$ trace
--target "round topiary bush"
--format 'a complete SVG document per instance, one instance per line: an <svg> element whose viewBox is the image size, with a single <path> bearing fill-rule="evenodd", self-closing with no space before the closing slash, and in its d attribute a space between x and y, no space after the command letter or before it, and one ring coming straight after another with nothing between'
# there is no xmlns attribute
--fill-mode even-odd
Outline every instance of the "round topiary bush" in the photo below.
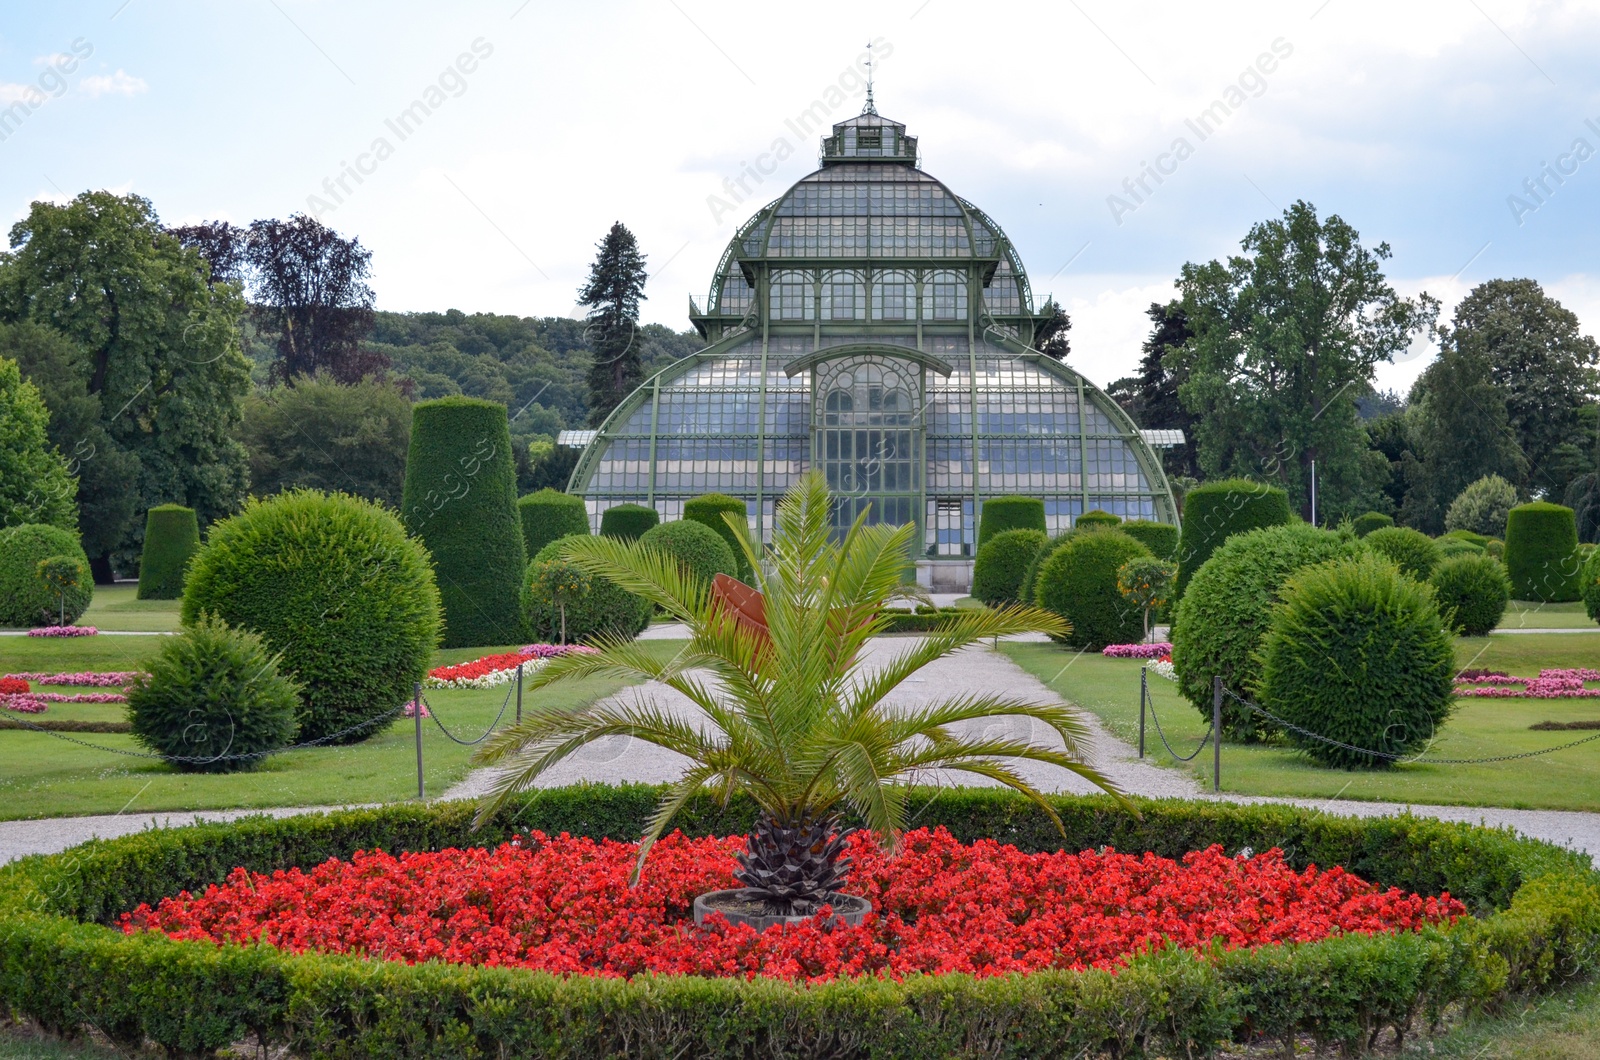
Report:
<svg viewBox="0 0 1600 1060"><path fill-rule="evenodd" d="M582 642L598 636L635 637L648 626L652 609L650 602L620 588L605 578L591 576L581 597L565 602L566 635L569 642ZM534 591L540 569L548 563L561 561L561 539L546 545L530 562L521 584L521 599L525 621L535 640L557 641L561 631L561 606L548 594Z"/></svg>
<svg viewBox="0 0 1600 1060"><path fill-rule="evenodd" d="M267 499L250 499L240 514L213 524L189 567L181 613L185 625L195 624L204 612L261 635L269 651L281 654L280 667L302 686L298 736L303 740L321 739L362 724L337 742L358 742L384 730L388 722L372 722L405 701L426 674L441 628L439 595L425 548L407 535L394 513L375 502L343 494L294 489Z"/></svg>
<svg viewBox="0 0 1600 1060"><path fill-rule="evenodd" d="M1087 529L1095 527L1110 527L1119 526L1122 522L1121 517L1099 509L1093 509L1076 517L1073 524L1080 528Z"/></svg>
<svg viewBox="0 0 1600 1060"><path fill-rule="evenodd" d="M547 487L519 499L517 504L527 557L532 557L551 542L565 536L590 534L590 524L585 501L580 497L567 494Z"/></svg>
<svg viewBox="0 0 1600 1060"><path fill-rule="evenodd" d="M659 514L654 508L638 504L628 503L608 508L601 514L600 535L628 541L638 540L645 533L660 524Z"/></svg>
<svg viewBox="0 0 1600 1060"><path fill-rule="evenodd" d="M1180 530L1176 525L1145 520L1130 520L1122 523L1118 528L1142 543L1158 558L1175 562L1178 553Z"/></svg>
<svg viewBox="0 0 1600 1060"><path fill-rule="evenodd" d="M1262 647L1263 668L1259 693L1262 705L1288 723L1362 751L1335 746L1288 728L1287 737L1316 762L1333 766L1387 768L1394 762L1382 755L1403 756L1419 751L1450 715L1454 701L1455 660L1452 639L1438 611L1431 587L1402 575L1379 556L1370 555L1307 567L1289 580Z"/></svg>
<svg viewBox="0 0 1600 1060"><path fill-rule="evenodd" d="M1064 643L1097 651L1108 644L1136 642L1143 636L1143 611L1118 590L1118 571L1128 560L1151 555L1143 545L1115 528L1081 530L1045 560L1038 573L1035 599L1038 605L1063 617L1073 626Z"/></svg>
<svg viewBox="0 0 1600 1060"><path fill-rule="evenodd" d="M1450 628L1464 636L1485 636L1495 628L1503 616L1510 598L1510 583L1502 563L1479 550L1474 554L1459 555L1444 559L1433 571L1430 582L1434 589L1439 610Z"/></svg>
<svg viewBox="0 0 1600 1060"><path fill-rule="evenodd" d="M1546 502L1534 502L1511 509L1507 520L1504 555L1515 598L1543 602L1571 602L1580 599L1580 579L1576 556L1578 544L1574 510L1563 506Z"/></svg>
<svg viewBox="0 0 1600 1060"><path fill-rule="evenodd" d="M1459 540L1475 545L1481 549L1486 549L1488 544L1491 539L1484 535L1468 530L1457 529L1446 533L1436 540L1442 541L1451 540Z"/></svg>
<svg viewBox="0 0 1600 1060"><path fill-rule="evenodd" d="M736 577L738 568L731 550L725 540L703 524L688 519L662 523L648 531L639 539L639 547L656 549L673 557L698 580L708 586L718 572Z"/></svg>
<svg viewBox="0 0 1600 1060"><path fill-rule="evenodd" d="M1243 696L1255 695L1261 673L1255 656L1270 623L1271 609L1289 578L1302 567L1363 552L1361 541L1301 523L1261 529L1238 535L1224 543L1198 572L1176 609L1172 634L1172 657L1182 692L1208 722L1212 716L1212 678L1220 675L1228 689ZM1255 741L1271 732L1270 724L1229 701L1224 701L1224 733L1237 740Z"/></svg>
<svg viewBox="0 0 1600 1060"><path fill-rule="evenodd" d="M748 510L745 501L720 493L712 493L685 501L682 519L702 523L717 533L726 541L734 555L738 568L737 577L747 582L751 580L753 572L741 544L741 534L724 519L724 514L731 514L741 527L746 525Z"/></svg>
<svg viewBox="0 0 1600 1060"><path fill-rule="evenodd" d="M1417 530L1406 527L1387 527L1370 532L1363 540L1369 549L1384 556L1396 565L1402 573L1419 581L1427 581L1433 569L1442 557L1438 546L1431 538Z"/></svg>
<svg viewBox="0 0 1600 1060"><path fill-rule="evenodd" d="M1488 555L1485 548L1470 541L1459 538L1446 536L1434 539L1436 544L1441 562L1446 559L1464 555Z"/></svg>
<svg viewBox="0 0 1600 1060"><path fill-rule="evenodd" d="M445 618L443 647L503 645L522 639L519 583L526 566L524 539L516 504L515 477L506 407L498 402L456 396L418 403L414 408L401 510L407 531L425 545L432 557Z"/></svg>
<svg viewBox="0 0 1600 1060"><path fill-rule="evenodd" d="M194 509L170 503L148 509L140 566L137 599L176 599L181 598L185 568L200 544L197 518Z"/></svg>
<svg viewBox="0 0 1600 1060"><path fill-rule="evenodd" d="M1291 515L1287 493L1283 490L1242 479L1233 479L1199 485L1187 491L1178 557L1179 571L1174 597L1180 600L1187 593L1189 583L1215 550L1230 537L1256 529L1290 523Z"/></svg>
<svg viewBox="0 0 1600 1060"><path fill-rule="evenodd" d="M1358 537L1365 537L1375 530L1395 526L1394 520L1391 516L1376 512L1368 512L1353 520L1353 529Z"/></svg>
<svg viewBox="0 0 1600 1060"><path fill-rule="evenodd" d="M177 636L164 638L156 655L145 663L145 672L128 689L128 715L134 737L179 770L197 772L232 772L254 768L271 752L292 742L297 729L298 685L278 671L278 659L255 632L230 628L225 621L203 614L198 621Z"/></svg>
<svg viewBox="0 0 1600 1060"><path fill-rule="evenodd" d="M1045 545L1040 548L1028 565L1018 591L1018 598L1020 602L1032 604L1036 598L1038 572L1050 555L1079 532L1075 527L1061 532L1048 539Z"/></svg>
<svg viewBox="0 0 1600 1060"><path fill-rule="evenodd" d="M91 604L93 593L92 574L77 533L46 524L21 524L0 530L0 625L25 627L74 623ZM79 575L74 586L66 591L64 599L57 589L39 578L39 562L58 556L69 557L79 565Z"/></svg>
<svg viewBox="0 0 1600 1060"><path fill-rule="evenodd" d="M1012 530L1031 529L1042 533L1046 531L1045 506L1042 499L1023 496L998 496L983 500L977 542L978 549L999 534Z"/></svg>
<svg viewBox="0 0 1600 1060"><path fill-rule="evenodd" d="M975 559L971 595L991 607L1015 604L1024 599L1020 594L1024 577L1048 541L1046 534L1038 529L1013 529L998 533L978 548Z"/></svg>
<svg viewBox="0 0 1600 1060"><path fill-rule="evenodd" d="M1503 538L1506 533L1508 513L1517 503L1517 490L1512 484L1500 476L1491 474L1475 481L1463 489L1451 503L1445 515L1445 526L1448 531L1465 530L1491 538Z"/></svg>
<svg viewBox="0 0 1600 1060"><path fill-rule="evenodd" d="M1588 617L1600 623L1600 551L1595 551L1586 561L1581 575L1582 597Z"/></svg>

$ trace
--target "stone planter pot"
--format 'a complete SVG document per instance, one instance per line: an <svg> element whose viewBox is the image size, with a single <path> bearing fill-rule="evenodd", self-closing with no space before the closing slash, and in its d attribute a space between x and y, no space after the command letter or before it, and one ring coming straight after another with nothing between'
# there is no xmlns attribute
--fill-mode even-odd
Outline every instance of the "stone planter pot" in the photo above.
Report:
<svg viewBox="0 0 1600 1060"><path fill-rule="evenodd" d="M811 915L768 915L760 913L761 904L742 897L744 889L730 889L710 892L696 897L693 904L693 916L697 926L701 926L711 913L721 913L730 924L749 924L759 932L776 925L787 925L812 919ZM834 894L831 899L833 914L830 922L853 926L859 925L872 908L871 903L865 898L843 894Z"/></svg>

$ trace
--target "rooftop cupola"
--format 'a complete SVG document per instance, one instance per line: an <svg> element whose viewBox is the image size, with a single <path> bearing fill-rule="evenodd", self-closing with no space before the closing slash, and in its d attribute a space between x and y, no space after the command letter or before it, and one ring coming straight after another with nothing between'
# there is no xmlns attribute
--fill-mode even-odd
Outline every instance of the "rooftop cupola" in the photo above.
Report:
<svg viewBox="0 0 1600 1060"><path fill-rule="evenodd" d="M917 138L905 135L905 125L878 116L870 99L862 114L834 125L832 135L822 139L821 165L825 167L852 162L898 163L914 167L917 163Z"/></svg>

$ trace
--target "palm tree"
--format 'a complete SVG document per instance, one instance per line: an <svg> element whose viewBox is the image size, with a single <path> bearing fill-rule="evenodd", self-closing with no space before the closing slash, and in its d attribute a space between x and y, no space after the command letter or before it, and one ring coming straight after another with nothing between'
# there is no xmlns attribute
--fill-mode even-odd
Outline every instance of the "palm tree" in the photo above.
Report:
<svg viewBox="0 0 1600 1060"><path fill-rule="evenodd" d="M564 757L601 737L628 735L682 755L692 763L680 779L668 786L640 844L635 882L651 846L690 798L703 788L746 793L761 810L736 876L769 914L810 914L845 882L841 812L849 809L891 849L906 823L909 785L931 771L952 770L988 778L1028 796L1061 827L1049 801L1014 768L1015 759L1049 763L1085 777L1130 806L1107 780L1081 760L1085 726L1070 707L1032 704L995 691L947 698L917 706L891 707L884 701L899 684L933 661L991 638L1036 631L1062 635L1070 630L1061 618L1030 606L965 611L873 671L858 665L863 647L888 623L882 605L900 593L915 526L865 525L864 515L835 543L829 491L815 474L800 482L779 504L768 570L755 576L765 597L766 633L744 624L700 581L663 552L603 537L573 538L563 553L578 567L651 601L690 629L690 641L673 658L662 662L639 644L618 638L597 642L598 653L555 657L531 678L531 688L594 675L658 682L690 699L699 715L689 719L647 703L599 702L584 707L535 709L480 750L478 762L504 764L476 819L480 824ZM1043 723L1064 742L1063 750L1016 738L961 733L963 723L1016 715ZM755 571L763 566L737 516L728 516Z"/></svg>

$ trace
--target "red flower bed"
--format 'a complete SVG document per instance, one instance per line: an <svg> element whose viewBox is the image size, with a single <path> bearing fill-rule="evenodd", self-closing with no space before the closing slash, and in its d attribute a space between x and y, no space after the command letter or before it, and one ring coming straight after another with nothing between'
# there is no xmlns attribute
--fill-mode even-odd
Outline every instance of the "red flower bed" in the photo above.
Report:
<svg viewBox="0 0 1600 1060"><path fill-rule="evenodd" d="M855 865L851 890L871 899L878 912L857 928L826 926L817 920L764 934L717 919L702 930L692 925L691 902L704 891L736 886L731 874L743 837L690 839L676 833L654 848L639 887L626 886L636 845L536 833L496 848L401 854L359 853L352 859L264 875L236 869L226 883L195 897L186 892L123 916L123 931L159 930L179 939L268 942L288 950L351 953L410 962L428 960L528 967L557 973L620 976L651 973L817 980L852 975L966 972L981 976L1055 968L1114 967L1125 957L1168 941L1196 951L1216 942L1228 948L1319 939L1333 933L1406 931L1464 914L1461 902L1382 890L1340 869L1293 871L1277 849L1251 857L1227 857L1219 846L1183 856L1182 863L1159 857L1105 852L1030 854L987 840L963 846L942 828L910 832L892 860L860 834L850 841Z"/></svg>
<svg viewBox="0 0 1600 1060"><path fill-rule="evenodd" d="M27 680L10 676L0 677L0 695L11 695L26 694L30 692L30 687Z"/></svg>

